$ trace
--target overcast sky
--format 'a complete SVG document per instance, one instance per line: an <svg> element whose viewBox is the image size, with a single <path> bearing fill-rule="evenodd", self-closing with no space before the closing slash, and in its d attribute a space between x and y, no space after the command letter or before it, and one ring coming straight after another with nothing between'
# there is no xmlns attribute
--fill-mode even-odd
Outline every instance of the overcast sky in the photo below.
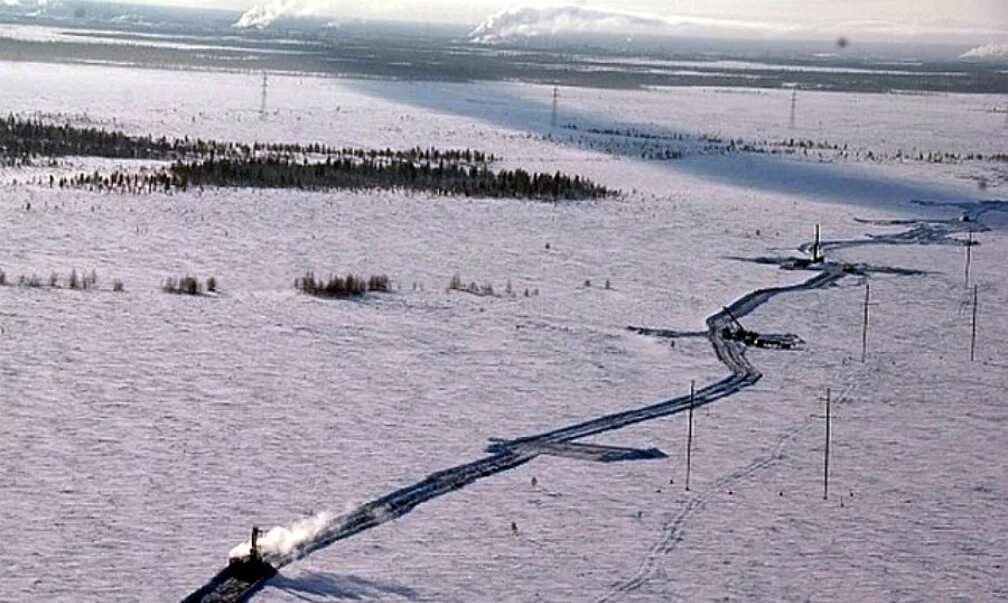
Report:
<svg viewBox="0 0 1008 603"><path fill-rule="evenodd" d="M500 9L525 6L543 7L574 4L595 9L610 9L648 13L663 16L687 16L747 21L777 25L819 27L842 23L856 36L858 28L872 29L882 22L899 26L908 30L958 30L967 36L975 29L980 43L994 31L1008 32L1008 0L624 0L450 0L131 0L135 2L170 4L199 7L215 7L244 10L258 4L284 5L336 18L370 18L429 21L476 24Z"/></svg>

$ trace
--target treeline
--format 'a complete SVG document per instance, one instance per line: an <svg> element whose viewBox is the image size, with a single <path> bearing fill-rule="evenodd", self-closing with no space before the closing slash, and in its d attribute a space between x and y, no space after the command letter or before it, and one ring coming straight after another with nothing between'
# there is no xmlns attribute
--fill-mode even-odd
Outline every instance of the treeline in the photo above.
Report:
<svg viewBox="0 0 1008 603"><path fill-rule="evenodd" d="M320 162L299 161L273 156L240 159L219 159L189 162L177 162L158 170L129 173L117 171L106 174L97 171L59 179L58 186L127 193L142 193L182 191L195 187L295 188L305 190L358 189L400 189L432 192L436 194L484 197L513 197L557 201L601 198L614 195L615 191L586 179L561 173L530 173L522 169L493 171L484 165L478 166L445 161L416 163L407 159L329 157ZM56 185L57 181L51 178L50 186Z"/></svg>
<svg viewBox="0 0 1008 603"><path fill-rule="evenodd" d="M404 150L382 149L365 149L329 146L318 143L273 143L259 142L247 143L225 142L199 138L174 138L128 135L120 131L110 131L105 129L48 123L39 119L25 120L12 115L0 119L0 157L5 165L13 165L41 157L90 156L126 159L143 159L169 161L201 159L237 159L270 155L297 158L315 154L321 156L434 162L443 161L483 164L497 160L494 155L471 149L442 149L416 147Z"/></svg>

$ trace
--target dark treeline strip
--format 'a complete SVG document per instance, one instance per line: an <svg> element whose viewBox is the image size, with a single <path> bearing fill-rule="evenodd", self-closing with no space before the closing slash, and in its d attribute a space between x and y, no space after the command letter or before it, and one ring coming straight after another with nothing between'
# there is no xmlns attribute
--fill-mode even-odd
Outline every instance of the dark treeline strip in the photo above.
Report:
<svg viewBox="0 0 1008 603"><path fill-rule="evenodd" d="M615 191L586 179L557 172L553 174L530 173L520 169L493 171L484 166L471 166L445 161L416 163L398 159L374 159L328 158L323 162L294 161L283 157L270 156L259 158L206 160L193 162L177 162L166 168L130 173L115 171L107 175L97 172L59 179L58 186L129 193L169 192L197 187L295 188L305 190L356 189L400 189L432 192L436 194L484 197L511 197L557 201L601 198L614 195Z"/></svg>
<svg viewBox="0 0 1008 603"><path fill-rule="evenodd" d="M57 125L37 120L26 120L10 115L0 119L0 158L5 166L21 165L40 157L93 156L110 158L176 161L186 159L233 159L253 157L268 154L292 156L313 154L344 158L401 160L406 161L448 161L484 164L495 160L494 155L471 149L443 149L415 147L407 150L343 148L313 143L308 144L286 143L238 143L199 139L126 135L122 132L90 127L85 128L68 125Z"/></svg>
<svg viewBox="0 0 1008 603"><path fill-rule="evenodd" d="M368 292L388 292L390 288L390 279L385 274L372 275L367 279L357 275L349 274L345 277L330 276L328 280L316 279L312 272L307 272L304 276L295 280L295 288L303 293L323 297L339 298L361 296Z"/></svg>
<svg viewBox="0 0 1008 603"><path fill-rule="evenodd" d="M604 152L638 157L649 160L672 160L681 159L688 155L726 155L740 153L779 155L798 155L824 160L850 160L880 162L886 161L959 164L966 162L1008 162L1008 152L948 151L921 149L877 150L853 147L847 143L790 138L749 141L742 138L724 138L707 134L695 135L680 133L655 133L632 127L622 128L605 128L583 127L570 123L562 127L574 133L569 135L569 139L582 147Z"/></svg>

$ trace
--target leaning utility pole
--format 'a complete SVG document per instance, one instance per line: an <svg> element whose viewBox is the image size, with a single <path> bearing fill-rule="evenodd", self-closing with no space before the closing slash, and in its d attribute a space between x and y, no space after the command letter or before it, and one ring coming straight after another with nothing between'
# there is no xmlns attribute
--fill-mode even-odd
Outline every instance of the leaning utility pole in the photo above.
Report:
<svg viewBox="0 0 1008 603"><path fill-rule="evenodd" d="M695 381L691 379L690 390L690 402L688 416L688 431L687 446L686 469L686 483L685 487L686 491L690 490L691 455L693 428L694 401L695 389Z"/></svg>

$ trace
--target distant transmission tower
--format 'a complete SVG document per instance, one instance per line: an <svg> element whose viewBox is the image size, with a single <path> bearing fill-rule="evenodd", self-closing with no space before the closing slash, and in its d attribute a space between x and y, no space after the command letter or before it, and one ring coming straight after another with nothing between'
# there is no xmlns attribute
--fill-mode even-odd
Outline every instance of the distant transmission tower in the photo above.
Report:
<svg viewBox="0 0 1008 603"><path fill-rule="evenodd" d="M797 89L795 88L792 92L790 110L789 127L793 130L796 126L796 111Z"/></svg>
<svg viewBox="0 0 1008 603"><path fill-rule="evenodd" d="M558 87L555 85L553 88L553 96L552 109L551 124L554 129L557 125L558 101Z"/></svg>
<svg viewBox="0 0 1008 603"><path fill-rule="evenodd" d="M267 118L267 95L268 85L267 72L263 70L262 79L261 99L260 112L260 119L265 122Z"/></svg>

